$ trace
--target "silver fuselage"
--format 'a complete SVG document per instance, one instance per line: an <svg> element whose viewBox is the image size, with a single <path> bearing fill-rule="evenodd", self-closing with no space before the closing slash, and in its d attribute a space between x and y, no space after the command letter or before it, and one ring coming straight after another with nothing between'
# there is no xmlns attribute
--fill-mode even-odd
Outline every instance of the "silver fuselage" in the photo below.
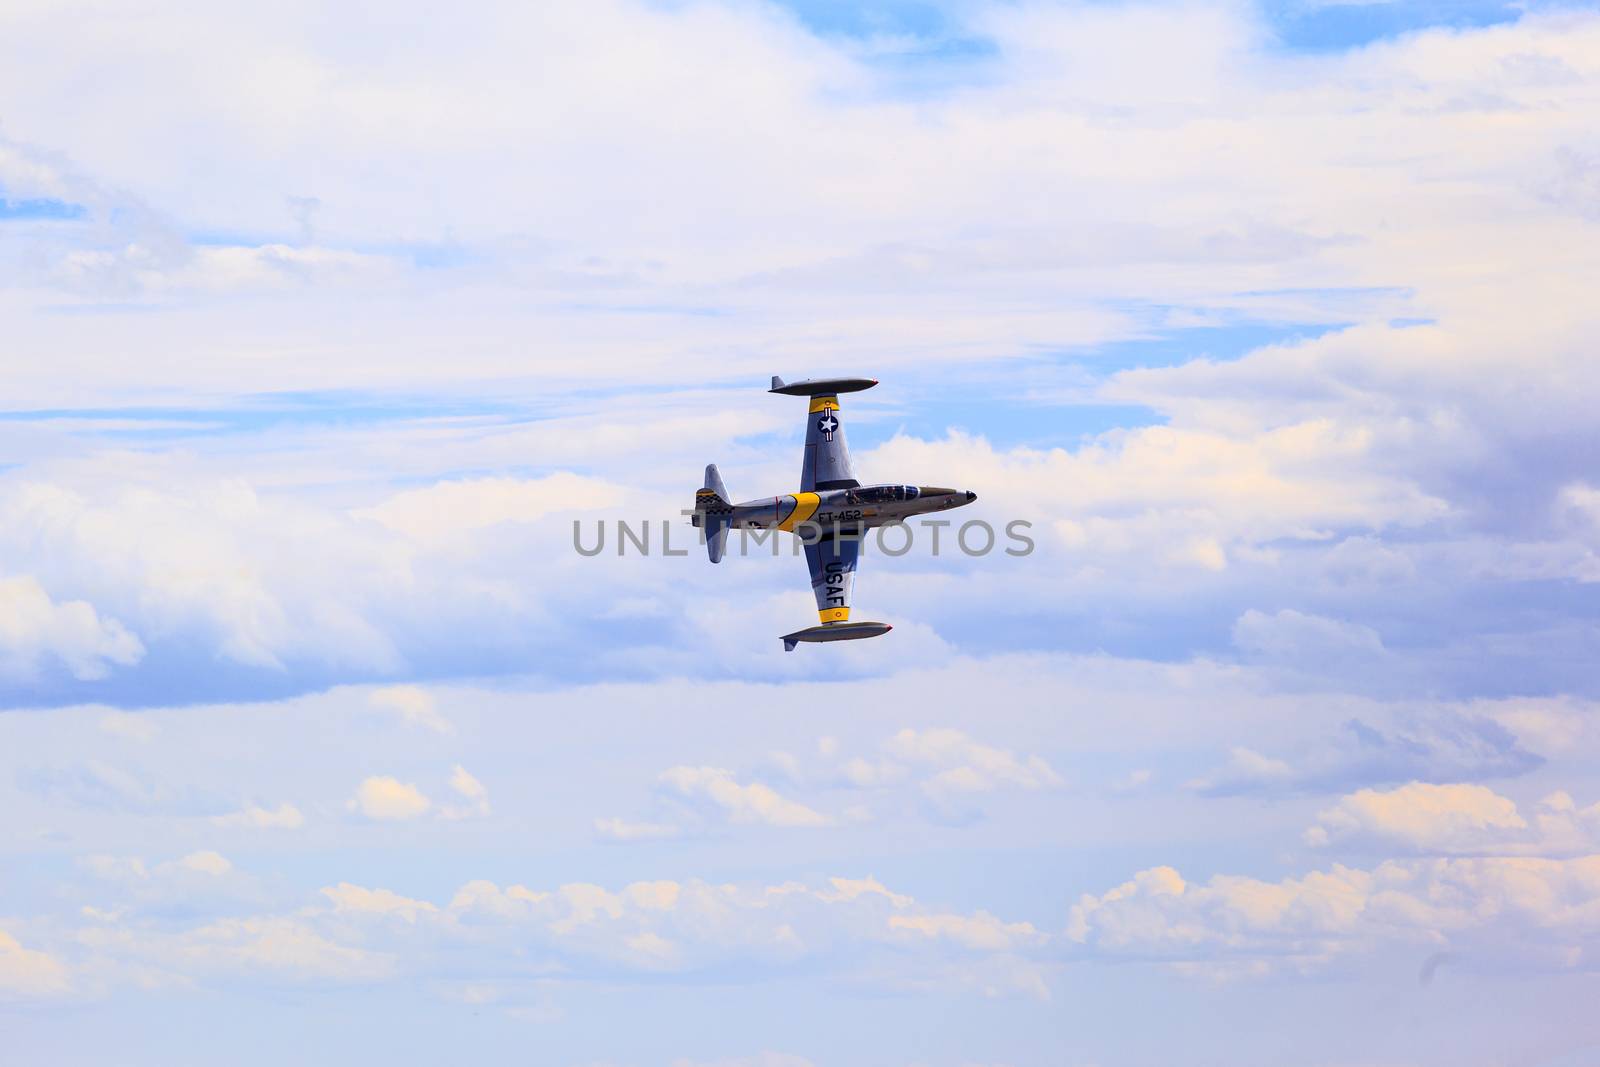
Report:
<svg viewBox="0 0 1600 1067"><path fill-rule="evenodd" d="M970 503L977 498L974 493L945 488L896 485L877 485L815 492L800 492L736 504L732 509L730 527L748 529L776 529L794 532L830 532L835 528L848 531L868 529L904 521L914 516L947 510Z"/></svg>

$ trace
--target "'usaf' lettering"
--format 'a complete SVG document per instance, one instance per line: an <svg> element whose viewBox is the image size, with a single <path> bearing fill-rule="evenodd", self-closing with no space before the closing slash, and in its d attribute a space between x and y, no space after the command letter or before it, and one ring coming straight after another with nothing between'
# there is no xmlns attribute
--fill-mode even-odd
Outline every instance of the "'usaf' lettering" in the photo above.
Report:
<svg viewBox="0 0 1600 1067"><path fill-rule="evenodd" d="M827 594L825 598L830 605L841 607L845 606L845 600L843 588L847 571L842 563L837 561L830 561L824 567L824 579L827 586Z"/></svg>

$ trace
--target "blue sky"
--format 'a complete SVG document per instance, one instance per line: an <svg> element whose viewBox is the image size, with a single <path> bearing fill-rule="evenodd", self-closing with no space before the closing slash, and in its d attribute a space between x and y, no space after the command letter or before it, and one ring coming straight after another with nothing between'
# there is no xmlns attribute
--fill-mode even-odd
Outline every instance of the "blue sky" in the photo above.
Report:
<svg viewBox="0 0 1600 1067"><path fill-rule="evenodd" d="M0 680L0 1025L13 1056L57 1063L514 1062L689 1067L1591 1063L1600 930L1600 766L1596 312L1600 21L1588 7L1484 3L651 3L273 8L150 2L8 5L0 34ZM841 412L863 478L977 490L962 518L1031 523L1028 556L867 552L854 608L895 626L883 639L782 652L778 639L812 614L800 559L577 555L573 524L676 523L711 461L740 499L796 489L802 411L765 382L838 372L881 378Z"/></svg>

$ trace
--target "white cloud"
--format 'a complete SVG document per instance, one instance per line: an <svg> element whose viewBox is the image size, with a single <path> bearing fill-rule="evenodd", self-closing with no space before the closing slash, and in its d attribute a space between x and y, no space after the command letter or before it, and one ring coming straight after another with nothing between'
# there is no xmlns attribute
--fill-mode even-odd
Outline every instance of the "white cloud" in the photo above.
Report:
<svg viewBox="0 0 1600 1067"><path fill-rule="evenodd" d="M176 861L177 866L188 871L192 871L215 877L226 875L233 871L233 866L227 859L214 851L206 850L189 854Z"/></svg>
<svg viewBox="0 0 1600 1067"><path fill-rule="evenodd" d="M1220 973L1255 973L1322 968L1342 957L1403 944L1437 952L1448 947L1468 951L1486 964L1496 961L1561 970L1592 964L1592 946L1600 918L1590 905L1600 881L1600 855L1563 860L1507 857L1389 861L1369 870L1340 866L1274 882L1219 873L1204 884L1191 884L1170 867L1151 868L1101 895L1086 894L1071 908L1066 936L1098 955L1178 963L1189 961Z"/></svg>
<svg viewBox="0 0 1600 1067"><path fill-rule="evenodd" d="M133 713L112 711L101 718L99 724L102 730L111 734L142 742L147 742L155 737L159 730L158 726L149 716Z"/></svg>
<svg viewBox="0 0 1600 1067"><path fill-rule="evenodd" d="M387 776L374 776L363 780L349 806L368 818L384 820L405 820L419 817L430 809L432 803L415 786Z"/></svg>
<svg viewBox="0 0 1600 1067"><path fill-rule="evenodd" d="M1269 614L1250 608L1235 621L1232 632L1233 643L1248 654L1271 662L1302 666L1311 664L1346 669L1382 656L1385 652L1380 636L1370 627L1287 609Z"/></svg>
<svg viewBox="0 0 1600 1067"><path fill-rule="evenodd" d="M94 880L86 884L100 919L123 924L131 918L165 914L177 909L195 917L231 913L259 905L261 897L257 881L217 851L202 848L171 859L147 862L143 857L91 854L78 858L77 866Z"/></svg>
<svg viewBox="0 0 1600 1067"><path fill-rule="evenodd" d="M406 723L441 733L450 733L454 729L449 720L438 711L435 699L426 689L415 685L398 685L374 689L368 696L368 704L373 708L392 713Z"/></svg>
<svg viewBox="0 0 1600 1067"><path fill-rule="evenodd" d="M102 618L93 605L81 599L55 603L36 579L28 576L0 577L0 674L25 677L36 673L45 657L56 659L78 680L92 680L106 677L115 666L132 666L142 659L146 651L140 639L115 618Z"/></svg>
<svg viewBox="0 0 1600 1067"><path fill-rule="evenodd" d="M546 891L476 881L463 886L448 906L452 921L469 926L488 923L519 944L536 943L549 946L586 972L616 966L628 971L686 971L732 965L782 968L802 960L851 960L859 951L839 952L844 945L896 947L931 968L950 950L978 970L990 958L1014 959L1042 948L1049 938L1026 923L1007 923L981 911L971 916L928 910L909 896L888 890L875 879L832 878L822 885L794 882L769 885L714 885L699 881L635 883L614 891L596 885L572 884ZM897 965L875 979L893 984L907 980ZM1036 986L1007 988L1006 993L1038 994Z"/></svg>
<svg viewBox="0 0 1600 1067"><path fill-rule="evenodd" d="M1516 803L1480 785L1443 785L1415 782L1387 791L1365 789L1345 797L1318 816L1318 826L1308 832L1308 841L1319 845L1333 839L1367 833L1429 851L1458 851L1472 848L1507 832L1526 829L1527 824L1517 812Z"/></svg>
<svg viewBox="0 0 1600 1067"><path fill-rule="evenodd" d="M224 918L197 928L161 948L167 948L188 971L263 972L298 980L370 981L388 977L394 969L391 955L339 943L302 920L289 917ZM157 949L158 960L168 954Z"/></svg>
<svg viewBox="0 0 1600 1067"><path fill-rule="evenodd" d="M415 538L305 494L303 478L317 472L280 468L272 457L249 460L261 484L218 462L177 455L114 454L60 464L39 480L0 477L0 549L8 558L38 561L51 585L83 591L103 610L156 637L175 675L199 671L245 693L266 686L362 683L423 665L427 674L499 672L555 657L570 671L581 670L572 621L608 609L615 593L652 598L679 577L668 568L653 568L642 580L614 556L587 562L573 553L570 524L549 514L529 528L467 525L449 546ZM444 733L454 729L430 688L408 683L368 691L369 706L418 728ZM0 670L29 667L72 652L64 637L47 653L32 622L25 640L0 624ZM112 620L101 626L104 656L128 654ZM90 609L70 602L55 615L71 621ZM366 483L389 474L347 471L352 482ZM90 650L79 649L78 674L91 669ZM651 512L670 516L680 504L675 500ZM663 628L664 641L688 644ZM306 557L303 545L316 543L319 552ZM556 484L553 500L570 499Z"/></svg>
<svg viewBox="0 0 1600 1067"><path fill-rule="evenodd" d="M1036 947L1045 943L1046 935L1027 922L1007 923L986 912L980 911L971 916L939 914L913 916L891 915L888 920L891 929L908 932L929 939L946 939L965 948L996 952L1006 952L1028 947Z"/></svg>
<svg viewBox="0 0 1600 1067"><path fill-rule="evenodd" d="M1147 768L1139 768L1131 771L1112 787L1118 792L1129 793L1141 790L1149 786L1154 777L1154 772Z"/></svg>
<svg viewBox="0 0 1600 1067"><path fill-rule="evenodd" d="M487 788L476 778L464 769L461 765L456 764L449 780L450 788L466 801L466 805L447 805L440 811L443 818L456 819L479 817L486 817L492 813Z"/></svg>
<svg viewBox="0 0 1600 1067"><path fill-rule="evenodd" d="M193 465L180 456L152 459L123 455L109 461L79 466L68 483L0 482L0 545L22 556L50 559L61 580L86 589L179 646L199 638L208 663L217 655L234 664L279 671L290 661L322 662L365 671L393 669L399 661L393 642L369 616L378 590L403 587L404 547L363 532L349 519L282 494L263 494L239 478L194 478ZM136 662L144 651L135 638L106 621L98 631L98 653L117 662ZM86 626L87 605L69 616ZM302 551L308 543L319 546L315 554Z"/></svg>
<svg viewBox="0 0 1600 1067"><path fill-rule="evenodd" d="M920 731L907 727L894 735L885 745L887 750L900 759L937 768L936 772L922 783L924 790L936 794L982 793L1005 787L1030 790L1057 787L1063 784L1061 777L1039 756L1019 756L1012 752L976 742L961 731L949 728L935 728Z"/></svg>
<svg viewBox="0 0 1600 1067"><path fill-rule="evenodd" d="M337 886L323 888L320 892L331 901L337 911L397 916L409 923L415 923L421 915L437 912L437 908L433 903L407 898L386 889L369 889L341 881Z"/></svg>
<svg viewBox="0 0 1600 1067"><path fill-rule="evenodd" d="M1295 771L1286 761L1266 756L1247 747L1239 746L1232 749L1228 760L1224 767L1208 776L1192 780L1186 784L1189 788L1209 792L1241 792L1287 784L1295 780Z"/></svg>
<svg viewBox="0 0 1600 1067"><path fill-rule="evenodd" d="M1327 724L1327 734L1309 735L1302 731L1287 759L1244 746L1234 746L1225 764L1184 783L1188 788L1215 795L1278 792L1342 792L1356 785L1424 780L1443 783L1522 775L1537 769L1545 760L1522 745L1521 735L1498 722L1496 715L1512 711L1493 702L1464 705L1445 704L1430 708L1395 707L1380 719L1345 716L1341 722Z"/></svg>
<svg viewBox="0 0 1600 1067"><path fill-rule="evenodd" d="M59 961L46 953L25 948L19 941L4 930L0 930L0 997L24 997L57 995L69 992L71 985L67 968Z"/></svg>
<svg viewBox="0 0 1600 1067"><path fill-rule="evenodd" d="M907 768L891 761L871 761L858 757L853 757L839 766L838 775L841 780L855 788L880 788L897 784L905 780L908 774Z"/></svg>
<svg viewBox="0 0 1600 1067"><path fill-rule="evenodd" d="M403 492L372 508L357 512L421 542L440 541L501 523L528 523L558 512L614 508L623 501L623 491L615 485L568 473L559 473L542 479L524 480L497 478L442 482L427 488Z"/></svg>
<svg viewBox="0 0 1600 1067"><path fill-rule="evenodd" d="M1060 935L983 911L963 913L931 908L872 879L836 878L822 884L715 885L693 880L637 882L615 889L579 882L542 890L477 880L463 885L445 905L344 882L322 889L320 905L129 938L100 924L77 935L87 949L129 959L161 960L186 972L273 970L305 981L330 977L375 981L451 958L468 945L495 946L496 974L517 960L536 967L558 958L567 974L594 976L773 968L825 961L845 975L865 966L877 983L927 982L963 961L980 991L1048 996L1047 975L1036 962L1053 951ZM1340 961L1399 947L1421 952L1458 951L1478 961L1560 970L1587 966L1600 921L1591 904L1600 880L1600 855L1564 859L1497 857L1386 861L1368 870L1341 865L1275 881L1219 873L1203 884L1190 883L1171 867L1152 868L1101 894L1084 894L1069 912L1064 941L1095 957L1157 961L1188 973L1248 975L1323 969ZM414 932L397 939L371 924L396 922ZM911 954L899 958L872 953L874 947Z"/></svg>
<svg viewBox="0 0 1600 1067"><path fill-rule="evenodd" d="M615 817L594 819L594 830L600 837L619 841L627 841L677 837L682 831L678 825L669 823L641 821L630 821Z"/></svg>
<svg viewBox="0 0 1600 1067"><path fill-rule="evenodd" d="M150 814L191 813L204 802L184 790L130 767L91 758L81 764L47 770L39 769L25 775L22 782L24 788L44 799L94 809Z"/></svg>
<svg viewBox="0 0 1600 1067"><path fill-rule="evenodd" d="M1310 418L1303 424L1252 431L1160 426L1114 431L1075 450L997 449L988 441L953 431L940 441L897 436L868 455L874 469L894 470L907 480L979 486L997 514L1025 516L1035 523L1034 534L1077 560L1090 559L1118 569L1222 571L1236 553L1275 539L1321 540L1330 527L1416 525L1445 513L1444 502L1425 495L1401 475L1387 473L1371 461L1377 445L1368 431Z"/></svg>
<svg viewBox="0 0 1600 1067"><path fill-rule="evenodd" d="M1550 698L1518 698L1500 701L1484 701L1482 707L1482 713L1507 729L1531 749L1547 757L1569 752L1589 751L1595 740L1595 724L1600 718L1587 702L1563 696Z"/></svg>
<svg viewBox="0 0 1600 1067"><path fill-rule="evenodd" d="M828 817L801 804L784 798L771 788L759 782L740 784L729 770L711 767L676 766L662 773L659 780L663 786L686 798L704 801L735 823L758 823L787 827L828 825L831 821Z"/></svg>
<svg viewBox="0 0 1600 1067"><path fill-rule="evenodd" d="M210 821L215 825L223 827L242 827L258 829L299 829L304 823L304 816L297 807L284 801L275 810L252 804L237 812L212 817Z"/></svg>
<svg viewBox="0 0 1600 1067"><path fill-rule="evenodd" d="M1386 791L1365 789L1346 796L1317 816L1317 823L1306 831L1305 840L1314 846L1349 845L1394 849L1425 854L1478 854L1482 855L1577 854L1600 848L1600 802L1580 810L1566 792L1554 792L1535 805L1530 818L1524 816L1512 800L1480 785L1411 783Z"/></svg>
<svg viewBox="0 0 1600 1067"><path fill-rule="evenodd" d="M896 908L908 908L914 904L914 899L907 895L893 892L872 876L856 879L835 876L828 879L830 889L819 891L820 898L830 901L848 901L867 895L882 897Z"/></svg>

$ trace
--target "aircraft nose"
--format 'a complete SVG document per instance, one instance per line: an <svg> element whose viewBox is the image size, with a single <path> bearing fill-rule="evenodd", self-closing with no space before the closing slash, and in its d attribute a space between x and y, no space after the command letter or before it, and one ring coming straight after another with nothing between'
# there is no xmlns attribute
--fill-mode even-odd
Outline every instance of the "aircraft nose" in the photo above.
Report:
<svg viewBox="0 0 1600 1067"><path fill-rule="evenodd" d="M966 501L969 503L974 502L977 498L977 493L970 491L965 492Z"/></svg>

